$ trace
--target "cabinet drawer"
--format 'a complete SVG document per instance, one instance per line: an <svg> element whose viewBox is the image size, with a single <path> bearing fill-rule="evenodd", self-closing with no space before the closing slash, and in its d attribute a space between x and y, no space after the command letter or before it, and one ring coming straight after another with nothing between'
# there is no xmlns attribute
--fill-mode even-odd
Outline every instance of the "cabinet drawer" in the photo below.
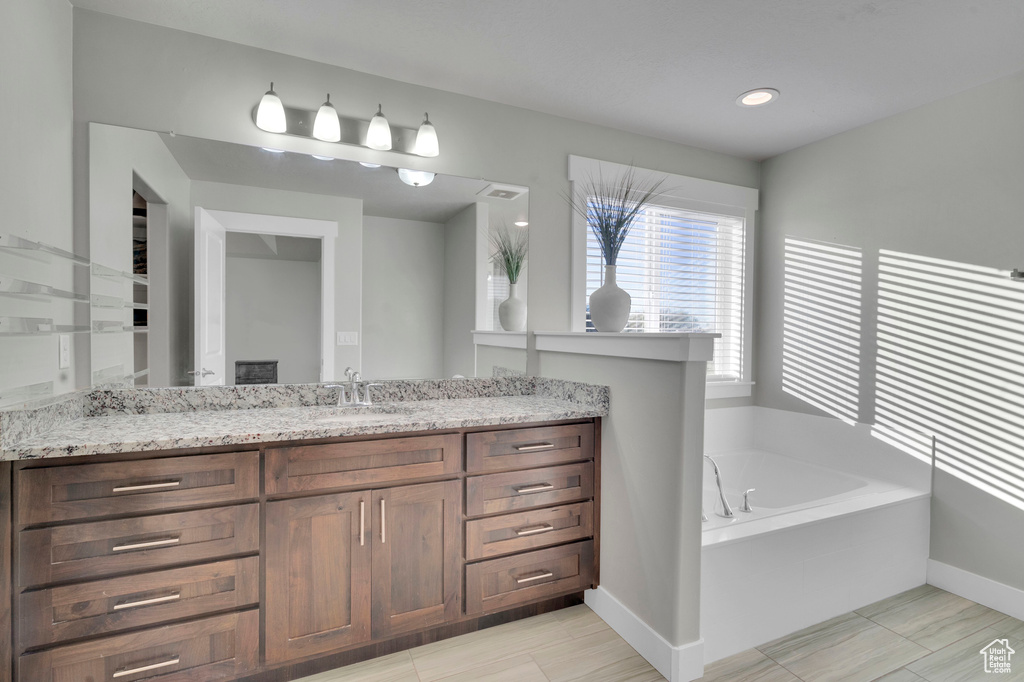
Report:
<svg viewBox="0 0 1024 682"><path fill-rule="evenodd" d="M579 543L486 561L466 566L466 614L475 615L496 611L565 593L591 588L593 565L593 541Z"/></svg>
<svg viewBox="0 0 1024 682"><path fill-rule="evenodd" d="M19 633L21 649L41 646L67 640L102 634L229 610L259 603L259 557L246 558L78 584L25 593L20 596L21 619Z"/></svg>
<svg viewBox="0 0 1024 682"><path fill-rule="evenodd" d="M272 494L360 486L371 486L379 483L456 474L461 470L461 437L457 434L268 449L266 453L266 492Z"/></svg>
<svg viewBox="0 0 1024 682"><path fill-rule="evenodd" d="M258 452L241 452L107 463L63 466L25 470L18 473L17 482L19 496L18 523L27 525L63 521L108 515L156 511L175 508L222 503L258 497Z"/></svg>
<svg viewBox="0 0 1024 682"><path fill-rule="evenodd" d="M467 492L467 515L472 516L509 511L582 500L593 496L594 489L593 462L585 462L577 464L471 477L466 478Z"/></svg>
<svg viewBox="0 0 1024 682"><path fill-rule="evenodd" d="M176 625L142 631L54 649L22 657L19 664L18 682L135 682L139 680L159 680L163 682L208 682L233 678L255 669L258 664L259 630L258 610L224 615Z"/></svg>
<svg viewBox="0 0 1024 682"><path fill-rule="evenodd" d="M258 503L228 507L108 521L84 523L19 532L17 540L19 544L18 583L23 587L76 579L85 579L214 559L258 550L259 537L259 510Z"/></svg>
<svg viewBox="0 0 1024 682"><path fill-rule="evenodd" d="M594 424L571 425L475 433L467 435L467 473L505 470L528 467L544 466L592 458L594 454Z"/></svg>
<svg viewBox="0 0 1024 682"><path fill-rule="evenodd" d="M557 507L533 510L474 520L466 521L466 560L483 559L587 538L593 535L593 501Z"/></svg>

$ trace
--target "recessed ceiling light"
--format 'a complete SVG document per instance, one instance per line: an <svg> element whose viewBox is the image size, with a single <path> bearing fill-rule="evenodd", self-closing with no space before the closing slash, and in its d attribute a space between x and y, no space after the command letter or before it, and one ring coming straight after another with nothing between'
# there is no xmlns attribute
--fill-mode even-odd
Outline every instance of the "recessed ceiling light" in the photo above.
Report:
<svg viewBox="0 0 1024 682"><path fill-rule="evenodd" d="M522 221L516 221L515 220L514 225L518 227L526 227L529 225L528 221L520 220Z"/></svg>
<svg viewBox="0 0 1024 682"><path fill-rule="evenodd" d="M366 162L359 162L361 166L368 168L380 168L382 164L378 164Z"/></svg>
<svg viewBox="0 0 1024 682"><path fill-rule="evenodd" d="M740 106L749 107L761 106L777 100L780 94L778 90L770 88L759 88L742 93L735 102Z"/></svg>

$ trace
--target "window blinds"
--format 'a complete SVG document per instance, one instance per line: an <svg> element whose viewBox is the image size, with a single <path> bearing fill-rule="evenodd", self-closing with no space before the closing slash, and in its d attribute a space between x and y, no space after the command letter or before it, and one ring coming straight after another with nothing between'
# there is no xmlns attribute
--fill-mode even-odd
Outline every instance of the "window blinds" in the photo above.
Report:
<svg viewBox="0 0 1024 682"><path fill-rule="evenodd" d="M723 336L715 341L714 358L708 367L708 379L714 381L737 381L742 378L743 356L744 219L662 206L650 206L636 218L617 258L617 284L632 296L631 312L625 332L719 332ZM600 247L592 231L587 232L587 296L603 284L603 261ZM587 330L594 331L589 319L588 310Z"/></svg>

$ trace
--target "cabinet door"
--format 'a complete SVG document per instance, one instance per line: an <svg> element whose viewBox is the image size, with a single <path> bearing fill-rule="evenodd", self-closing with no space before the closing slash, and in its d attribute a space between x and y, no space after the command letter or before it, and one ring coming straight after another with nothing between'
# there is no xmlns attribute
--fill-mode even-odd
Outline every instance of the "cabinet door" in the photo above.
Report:
<svg viewBox="0 0 1024 682"><path fill-rule="evenodd" d="M267 662L274 663L317 654L360 643L370 639L370 570L371 566L370 507L370 491L365 491L267 503L266 558L266 646Z"/></svg>
<svg viewBox="0 0 1024 682"><path fill-rule="evenodd" d="M439 624L456 619L460 612L459 576L461 505L460 484L457 480L373 491L374 520L373 553L373 638L383 638L407 631Z"/></svg>

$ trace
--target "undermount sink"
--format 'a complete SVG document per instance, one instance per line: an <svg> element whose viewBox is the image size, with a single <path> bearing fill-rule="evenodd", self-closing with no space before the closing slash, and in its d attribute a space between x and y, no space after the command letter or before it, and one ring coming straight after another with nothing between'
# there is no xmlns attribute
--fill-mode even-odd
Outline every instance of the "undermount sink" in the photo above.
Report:
<svg viewBox="0 0 1024 682"><path fill-rule="evenodd" d="M407 415L408 411L393 405L374 405L372 406L323 407L314 408L318 413L315 420L325 423L339 423L376 421L388 421L398 416Z"/></svg>

